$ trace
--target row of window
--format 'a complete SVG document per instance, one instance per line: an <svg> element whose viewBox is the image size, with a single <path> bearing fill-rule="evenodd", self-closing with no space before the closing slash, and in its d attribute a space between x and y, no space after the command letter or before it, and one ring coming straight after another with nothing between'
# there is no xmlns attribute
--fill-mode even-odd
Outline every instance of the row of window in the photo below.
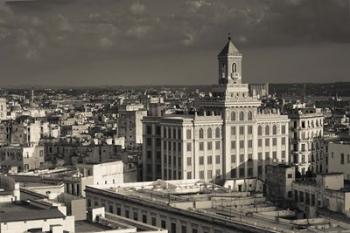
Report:
<svg viewBox="0 0 350 233"><path fill-rule="evenodd" d="M246 120L251 121L253 118L253 113L250 111L249 111L246 113L242 111L241 110L238 114L238 118L237 115L237 113L233 111L232 113L231 111L231 121L235 121L239 120L240 121L244 121Z"/></svg>
<svg viewBox="0 0 350 233"><path fill-rule="evenodd" d="M163 229L168 229L169 233L223 233L218 229L213 229L212 231L210 226L198 225L196 224L186 223L185 219L177 220L172 218L168 221L167 217L163 215L159 215L155 213L151 213L141 210L140 212L138 209L125 206L122 210L122 206L119 204L114 205L110 203L108 205L103 199L100 206L98 200L93 200L89 197L87 200L87 205L89 208L103 206L107 212L121 216L148 224L159 227Z"/></svg>
<svg viewBox="0 0 350 233"><path fill-rule="evenodd" d="M266 125L264 128L264 135L270 135L270 130L271 126L270 125ZM263 128L260 124L258 127L258 134L259 136L263 135ZM274 125L272 127L272 135L277 135L277 127L278 126ZM286 134L286 127L287 126L283 125L281 127L281 134Z"/></svg>

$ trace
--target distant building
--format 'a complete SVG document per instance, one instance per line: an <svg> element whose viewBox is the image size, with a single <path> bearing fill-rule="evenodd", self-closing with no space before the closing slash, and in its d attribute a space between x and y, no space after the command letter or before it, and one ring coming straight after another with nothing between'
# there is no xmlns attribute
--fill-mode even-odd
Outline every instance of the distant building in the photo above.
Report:
<svg viewBox="0 0 350 233"><path fill-rule="evenodd" d="M290 162L296 165L299 172L303 175L309 170L315 173L320 172L320 168L317 164L316 160L321 157L322 152L323 134L323 124L324 118L321 109L315 108L303 107L297 106L288 112L288 116L291 120L289 133L290 137Z"/></svg>
<svg viewBox="0 0 350 233"><path fill-rule="evenodd" d="M330 142L328 145L327 167L327 172L332 173L339 172L344 174L344 178L349 181L350 181L350 142Z"/></svg>
<svg viewBox="0 0 350 233"><path fill-rule="evenodd" d="M331 216L335 212L343 214L350 218L350 188L345 186L344 185L344 175L341 173L330 173L326 174L319 174L314 178L297 179L292 185L293 194L294 202L299 210L303 211L306 217L310 218L314 218L318 215L320 211L324 210L331 211L327 214ZM324 216L328 213L323 213Z"/></svg>
<svg viewBox="0 0 350 233"><path fill-rule="evenodd" d="M7 107L6 98L0 98L0 123L2 120L6 120L7 118Z"/></svg>
<svg viewBox="0 0 350 233"><path fill-rule="evenodd" d="M268 96L269 94L269 83L260 83L258 84L249 84L249 91L251 96L256 95L260 97Z"/></svg>
<svg viewBox="0 0 350 233"><path fill-rule="evenodd" d="M329 219L319 218L315 221L306 219L296 219L295 212L288 209L283 209L275 207L260 193L253 194L249 192L233 192L226 188L213 184L203 182L199 180L175 180L167 181L159 180L152 182L146 182L128 183L109 185L86 186L86 198L88 209L99 209L103 206L107 215L117 215L127 219L133 220L143 224L149 224L169 231L173 233L179 232L182 233L188 232L197 233L227 233L248 232L255 233L296 232L307 223L311 230L304 228L303 232L315 232L315 229L324 229L325 232L339 231L347 229L339 226L339 222Z"/></svg>
<svg viewBox="0 0 350 233"><path fill-rule="evenodd" d="M0 233L11 233L34 232L73 233L75 232L74 216L67 216L65 207L42 201L20 201L19 183L14 182L14 180L8 177L0 175L0 229Z"/></svg>
<svg viewBox="0 0 350 233"><path fill-rule="evenodd" d="M273 163L289 163L288 148L289 143L288 138L289 118L285 115L281 115L278 110L260 109L261 103L257 96L253 96L249 94L248 84L242 83L242 56L230 39L218 56L219 69L218 84L212 88L212 95L199 99L196 103L196 113L165 115L161 117L145 117L143 121L144 129L143 160L143 180L155 180L159 178L170 180L175 179L185 179L220 180L238 178L265 177L265 165Z"/></svg>
<svg viewBox="0 0 350 233"><path fill-rule="evenodd" d="M295 167L287 165L280 164L278 165L268 165L266 168L266 180L265 178L266 194L267 198L272 201L283 205L287 201L291 202L293 199L292 184L295 180Z"/></svg>
<svg viewBox="0 0 350 233"><path fill-rule="evenodd" d="M86 185L112 184L119 183L124 183L124 163L121 161L115 161L111 162L108 162L96 164L77 164L76 166L78 173L71 177L64 177L65 187L65 193L70 194L76 196L80 196L85 197L85 192L84 192Z"/></svg>
<svg viewBox="0 0 350 233"><path fill-rule="evenodd" d="M118 127L118 136L126 137L125 138L125 144L126 148L132 148L136 147L143 142L143 132L142 121L143 117L147 116L147 112L142 104L134 104L132 105L123 105L121 109L119 110Z"/></svg>
<svg viewBox="0 0 350 233"><path fill-rule="evenodd" d="M29 146L9 145L11 146L6 146L0 147L0 169L4 172L10 171L13 172L26 172L31 170L40 169L44 168L45 159L44 154L44 147L39 145Z"/></svg>

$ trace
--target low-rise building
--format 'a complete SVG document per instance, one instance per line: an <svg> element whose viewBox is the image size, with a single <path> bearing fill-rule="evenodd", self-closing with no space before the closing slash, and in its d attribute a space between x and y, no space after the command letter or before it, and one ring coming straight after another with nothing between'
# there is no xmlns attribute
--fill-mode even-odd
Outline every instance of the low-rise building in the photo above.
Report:
<svg viewBox="0 0 350 233"><path fill-rule="evenodd" d="M152 182L126 183L122 184L86 186L86 194L87 206L92 209L101 207L105 207L106 213L120 216L140 222L166 229L170 232L174 233L178 232L185 233L190 232L194 233L247 232L262 232L266 233L271 232L301 232L297 229L303 229L303 232L314 232L318 229L324 229L325 232L330 232L336 230L342 231L347 229L334 221L322 218L318 219L295 219L295 215L293 211L286 209L281 209L274 206L264 198L262 194L252 194L248 192L233 192L224 187L198 180L175 180L167 181L159 180Z"/></svg>
<svg viewBox="0 0 350 233"><path fill-rule="evenodd" d="M295 180L295 168L296 167L282 164L277 165L268 165L267 168L265 183L266 189L266 195L269 200L276 202L282 205L286 204L290 204L293 199L292 184Z"/></svg>
<svg viewBox="0 0 350 233"><path fill-rule="evenodd" d="M350 180L350 142L345 142L342 141L338 142L332 142L328 143L328 147L327 166L328 172L332 173L337 172L343 173L344 175L345 180Z"/></svg>
<svg viewBox="0 0 350 233"><path fill-rule="evenodd" d="M342 173L330 173L326 174L319 174L314 178L310 178L298 179L292 184L293 196L296 207L304 213L307 217L311 218L317 216L319 213L319 209L325 209L329 211L341 213L350 218L350 187L344 186L344 177Z"/></svg>
<svg viewBox="0 0 350 233"><path fill-rule="evenodd" d="M44 153L44 147L37 145L29 146L12 145L8 146L0 147L0 169L4 172L10 171L19 172L26 172L32 170L43 168L45 160Z"/></svg>

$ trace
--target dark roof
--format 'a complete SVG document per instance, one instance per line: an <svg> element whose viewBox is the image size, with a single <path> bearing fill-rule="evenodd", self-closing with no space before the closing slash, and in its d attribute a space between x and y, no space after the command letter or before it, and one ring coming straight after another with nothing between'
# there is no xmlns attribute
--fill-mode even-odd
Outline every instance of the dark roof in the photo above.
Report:
<svg viewBox="0 0 350 233"><path fill-rule="evenodd" d="M5 222L26 221L33 220L46 219L63 218L66 216L56 208L44 209L37 208L30 206L28 206L22 203L18 204L12 203L13 204L4 205L0 205L0 222Z"/></svg>
<svg viewBox="0 0 350 233"><path fill-rule="evenodd" d="M231 37L228 37L228 41L225 46L221 51L218 56L219 57L232 56L236 55L240 55L240 52L239 51L232 42L231 39Z"/></svg>

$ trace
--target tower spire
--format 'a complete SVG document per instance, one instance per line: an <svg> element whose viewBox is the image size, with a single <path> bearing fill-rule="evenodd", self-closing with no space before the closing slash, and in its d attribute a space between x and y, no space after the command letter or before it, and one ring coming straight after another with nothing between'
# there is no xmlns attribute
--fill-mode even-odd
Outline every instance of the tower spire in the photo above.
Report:
<svg viewBox="0 0 350 233"><path fill-rule="evenodd" d="M218 53L219 67L219 84L237 83L241 83L241 64L242 56L238 49L235 46L231 40L231 36L229 32L228 35L228 40L226 44L219 54Z"/></svg>

